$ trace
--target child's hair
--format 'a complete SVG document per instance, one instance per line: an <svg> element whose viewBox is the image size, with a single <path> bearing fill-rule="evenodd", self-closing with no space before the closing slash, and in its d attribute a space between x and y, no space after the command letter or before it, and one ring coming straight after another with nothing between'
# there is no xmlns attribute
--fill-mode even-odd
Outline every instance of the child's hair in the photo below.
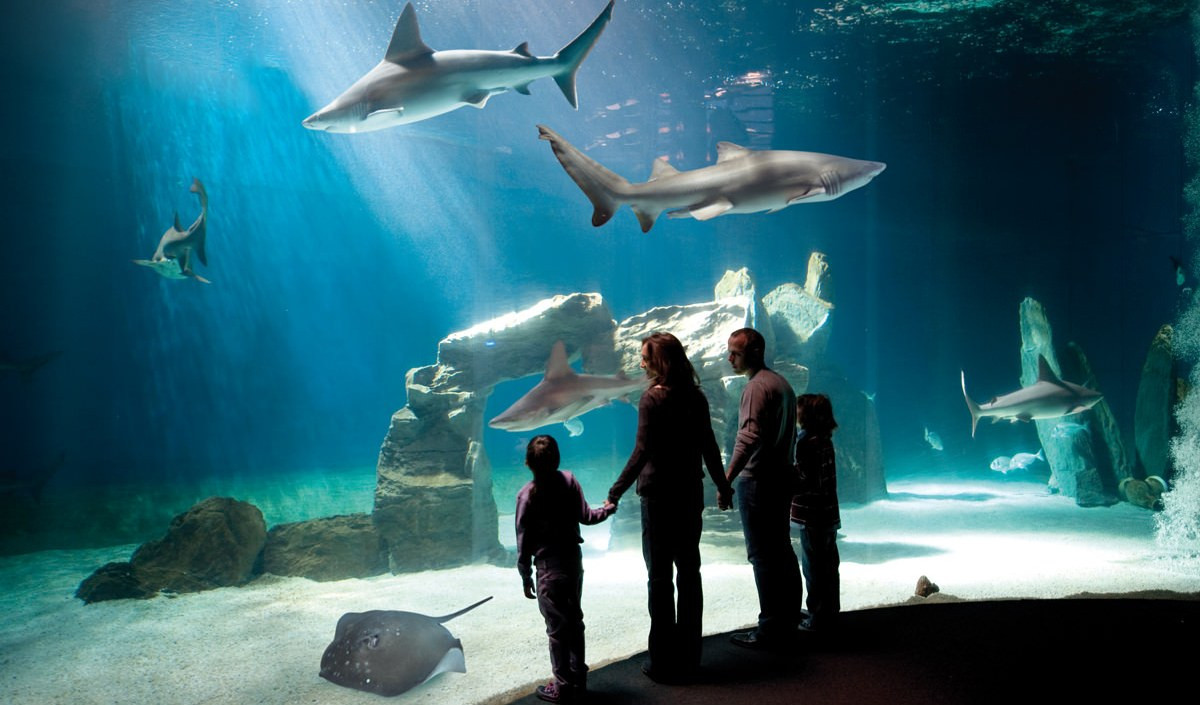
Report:
<svg viewBox="0 0 1200 705"><path fill-rule="evenodd" d="M546 501L552 501L559 494L564 494L568 484L562 474L558 472L560 461L560 454L557 442L552 436L543 434L530 439L526 449L526 464L533 473L533 487L531 488L530 499L543 495Z"/></svg>
<svg viewBox="0 0 1200 705"><path fill-rule="evenodd" d="M824 394L802 394L797 399L797 421L808 435L826 436L831 435L838 425L834 417L830 399Z"/></svg>
<svg viewBox="0 0 1200 705"><path fill-rule="evenodd" d="M556 441L552 436L543 434L533 437L529 442L526 449L526 465L534 472L535 478L545 473L557 471L560 463L560 452Z"/></svg>

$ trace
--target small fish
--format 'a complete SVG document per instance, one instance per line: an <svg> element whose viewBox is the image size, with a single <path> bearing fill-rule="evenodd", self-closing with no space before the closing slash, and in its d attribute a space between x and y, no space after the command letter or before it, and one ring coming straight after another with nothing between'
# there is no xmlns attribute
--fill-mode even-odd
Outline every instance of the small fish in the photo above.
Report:
<svg viewBox="0 0 1200 705"><path fill-rule="evenodd" d="M1055 425L1051 432L1051 437L1057 439L1065 439L1075 434L1082 433L1089 434L1090 430L1087 424L1071 422L1060 422Z"/></svg>
<svg viewBox="0 0 1200 705"><path fill-rule="evenodd" d="M990 470L1007 474L1012 468L1012 458L1008 456L999 456L990 462Z"/></svg>
<svg viewBox="0 0 1200 705"><path fill-rule="evenodd" d="M1042 448L1036 454L1024 453L1018 453L1012 456L1010 470L1020 469L1023 470L1027 469L1034 463L1040 460L1044 461L1045 459Z"/></svg>
<svg viewBox="0 0 1200 705"><path fill-rule="evenodd" d="M944 446L939 434L930 430L925 426L924 433L924 439L934 451L943 451Z"/></svg>
<svg viewBox="0 0 1200 705"><path fill-rule="evenodd" d="M1181 260L1174 256L1168 256L1174 268L1176 285L1182 289L1187 281L1186 270Z"/></svg>

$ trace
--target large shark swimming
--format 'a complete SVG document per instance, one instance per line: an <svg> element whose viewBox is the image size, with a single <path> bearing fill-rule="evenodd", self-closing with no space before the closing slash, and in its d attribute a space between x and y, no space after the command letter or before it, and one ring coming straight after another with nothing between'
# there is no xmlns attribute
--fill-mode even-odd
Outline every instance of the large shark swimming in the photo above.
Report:
<svg viewBox="0 0 1200 705"><path fill-rule="evenodd" d="M198 196L202 210L193 223L186 230L182 228L176 212L173 225L162 236L155 252L150 260L134 259L134 263L151 268L165 278L174 279L193 278L205 284L210 281L192 271L191 256L193 251L201 263L207 266L207 261L205 249L208 199L205 187L199 179L194 179L189 190Z"/></svg>
<svg viewBox="0 0 1200 705"><path fill-rule="evenodd" d="M621 372L614 376L577 374L569 365L563 341L557 341L552 348L543 380L506 410L488 422L490 427L511 431L522 431L562 422L572 437L582 433L584 427L577 417L593 409L606 405L613 399L624 397L631 393L645 388L647 381L630 379Z"/></svg>
<svg viewBox="0 0 1200 705"><path fill-rule="evenodd" d="M1103 398L1101 393L1076 384L1061 380L1053 371L1044 356L1038 355L1038 377L1036 382L1013 392L1002 395L982 404L975 403L967 393L965 383L965 372L960 372L964 397L972 418L972 436L974 437L978 420L984 417L993 417L993 423L1005 418L1011 422L1058 418L1088 410Z"/></svg>
<svg viewBox="0 0 1200 705"><path fill-rule="evenodd" d="M457 50L434 51L421 38L415 9L411 2L406 5L397 23L383 60L330 103L303 121L305 128L338 133L368 132L428 119L468 105L483 109L491 96L511 90L528 95L531 82L546 77L553 78L572 107L577 108L576 73L611 18L613 4L612 0L583 32L553 56L541 57L533 55L525 42L510 51Z"/></svg>
<svg viewBox="0 0 1200 705"><path fill-rule="evenodd" d="M674 218L690 217L700 220L708 220L725 214L774 212L795 204L830 201L867 184L886 168L886 164L812 152L772 150L756 151L728 142L719 142L717 164L689 171L679 171L663 159L654 161L649 181L635 185L593 160L548 127L539 125L540 139L549 141L559 162L595 207L591 223L597 227L607 222L621 205L631 206L644 232L648 232L664 210Z"/></svg>

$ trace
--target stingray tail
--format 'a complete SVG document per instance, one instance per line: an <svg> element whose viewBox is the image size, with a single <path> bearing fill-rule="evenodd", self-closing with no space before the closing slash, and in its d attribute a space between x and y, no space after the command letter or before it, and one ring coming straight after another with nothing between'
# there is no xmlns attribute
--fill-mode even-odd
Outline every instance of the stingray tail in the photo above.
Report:
<svg viewBox="0 0 1200 705"><path fill-rule="evenodd" d="M960 371L961 381L964 398L972 417L972 437L974 437L976 431L977 423L981 415L979 405L968 396L965 385L965 372Z"/></svg>
<svg viewBox="0 0 1200 705"><path fill-rule="evenodd" d="M553 77L562 92L573 108L578 108L576 84L576 74L581 64L591 50L611 18L614 0L610 0L607 6L583 32L556 53L553 59L563 66Z"/></svg>
<svg viewBox="0 0 1200 705"><path fill-rule="evenodd" d="M592 222L593 226L601 226L611 218L619 206L623 196L629 193L630 183L625 179L584 154L548 127L539 124L540 139L550 142L555 155L567 173L585 194L594 207ZM643 224L643 231L650 229Z"/></svg>
<svg viewBox="0 0 1200 705"><path fill-rule="evenodd" d="M493 599L493 596L488 596L482 600L460 610L450 614L435 618L435 621L440 623L448 621L468 612L485 603Z"/></svg>

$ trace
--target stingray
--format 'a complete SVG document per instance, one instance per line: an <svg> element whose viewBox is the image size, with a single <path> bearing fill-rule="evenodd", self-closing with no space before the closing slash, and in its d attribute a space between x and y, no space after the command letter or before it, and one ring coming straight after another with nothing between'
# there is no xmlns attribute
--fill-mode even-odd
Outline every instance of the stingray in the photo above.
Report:
<svg viewBox="0 0 1200 705"><path fill-rule="evenodd" d="M346 613L338 621L333 642L326 649L322 657L320 676L338 685L388 696L399 695L445 671L466 672L462 643L441 624L469 611L490 600L491 596L456 612L440 617L433 617L406 611L375 610L359 613Z"/></svg>

